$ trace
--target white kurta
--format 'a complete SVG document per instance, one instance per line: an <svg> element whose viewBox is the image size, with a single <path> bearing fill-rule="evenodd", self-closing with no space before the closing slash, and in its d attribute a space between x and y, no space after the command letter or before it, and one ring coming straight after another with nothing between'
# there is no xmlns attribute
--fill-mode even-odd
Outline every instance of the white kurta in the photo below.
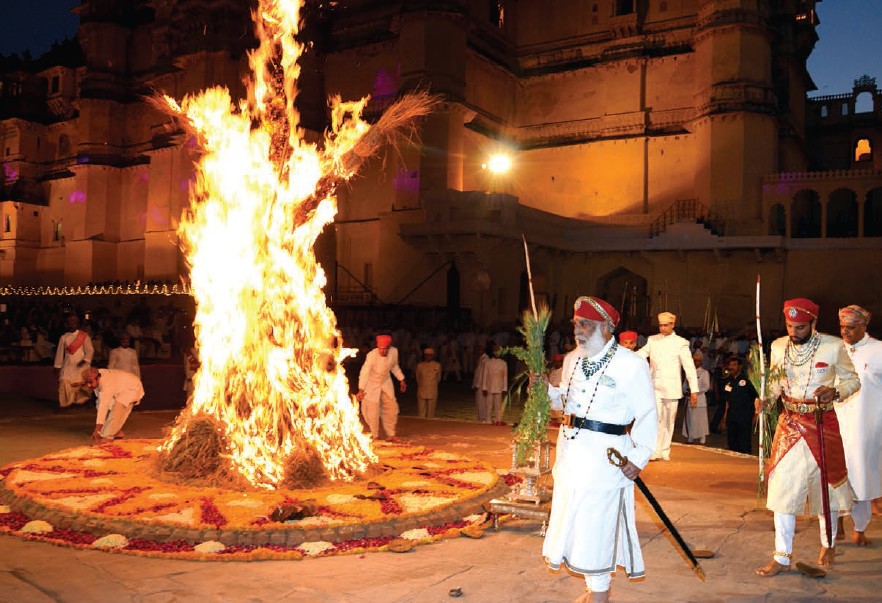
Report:
<svg viewBox="0 0 882 603"><path fill-rule="evenodd" d="M840 339L833 336L821 333L821 341L813 357L802 366L794 366L785 362L785 352L789 339L786 335L774 341L771 346L770 363L773 372L782 366L787 377L769 383L770 398L774 400L783 394L796 399L810 399L819 386L835 387L844 399L860 389L859 379ZM788 451L769 474L767 501L767 508L778 513L797 515L803 514L808 499L810 516L821 514L821 481L819 467L802 437L799 442ZM831 512L851 509L853 494L847 481L837 488L828 487Z"/></svg>
<svg viewBox="0 0 882 603"><path fill-rule="evenodd" d="M844 345L860 379L861 389L842 403L835 406L845 450L845 455L849 478L856 500L868 501L882 496L882 342L867 335L854 346Z"/></svg>
<svg viewBox="0 0 882 603"><path fill-rule="evenodd" d="M55 369L60 369L59 380L78 382L83 380L81 374L85 367L78 367L79 362L91 363L94 351L93 345L91 339L87 334L81 346L72 354L67 353L66 348L72 344L76 339L80 332L81 331L65 332L60 338L58 343L54 365Z"/></svg>
<svg viewBox="0 0 882 603"><path fill-rule="evenodd" d="M399 410L395 394L395 388L390 375L394 375L399 381L404 381L404 375L398 364L398 349L390 346L386 356L382 356L377 348L373 349L366 355L365 362L359 373L359 390L364 391L364 397L361 403L362 414L374 437L379 437L380 422L389 437L396 435L397 418Z"/></svg>
<svg viewBox="0 0 882 603"><path fill-rule="evenodd" d="M98 406L96 416L96 424L103 424L102 437L113 437L122 427L131 411L132 406L139 403L145 393L140 379L130 372L119 370L99 369L100 378L99 385L95 391L98 398Z"/></svg>
<svg viewBox="0 0 882 603"><path fill-rule="evenodd" d="M578 348L564 358L561 387L549 387L552 406L574 415L617 425L633 424L630 434L614 435L582 429L560 428L553 471L554 487L551 513L543 548L543 555L550 568L557 569L562 564L578 574L595 575L614 572L617 566L622 566L631 578L644 575L644 565L636 529L633 482L608 461L607 448L614 448L638 467L645 466L655 446L657 426L656 407L650 375L645 361L629 350L619 347L605 369L587 379L581 368L581 358ZM600 359L612 344L612 340L592 361Z"/></svg>
<svg viewBox="0 0 882 603"><path fill-rule="evenodd" d="M140 377L140 370L137 353L133 348L118 347L111 350L108 360L108 369L122 370L133 374Z"/></svg>
<svg viewBox="0 0 882 603"><path fill-rule="evenodd" d="M691 354L688 341L674 333L667 336L658 333L649 337L645 346L638 350L637 354L649 360L651 376L655 393L658 399L676 400L682 397L681 367L685 375L691 392L698 392L697 374Z"/></svg>

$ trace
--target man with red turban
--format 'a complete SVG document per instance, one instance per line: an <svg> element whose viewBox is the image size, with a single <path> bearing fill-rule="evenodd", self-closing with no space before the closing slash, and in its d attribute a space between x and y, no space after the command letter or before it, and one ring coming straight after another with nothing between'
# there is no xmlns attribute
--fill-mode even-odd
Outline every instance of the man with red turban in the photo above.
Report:
<svg viewBox="0 0 882 603"><path fill-rule="evenodd" d="M855 501L850 510L854 525L853 540L859 547L871 544L864 534L872 515L871 501L882 496L882 343L866 333L871 313L858 305L851 305L839 310L840 331L846 350L860 379L861 389L843 404L837 404L835 409L840 425L849 480L855 496Z"/></svg>
<svg viewBox="0 0 882 603"><path fill-rule="evenodd" d="M357 398L361 404L361 412L374 438L380 439L380 422L389 441L397 441L396 432L397 417L399 412L394 386L390 374L398 379L400 393L406 393L405 377L398 364L398 350L391 345L392 337L386 333L376 336L376 348L368 353L359 374Z"/></svg>
<svg viewBox="0 0 882 603"><path fill-rule="evenodd" d="M542 555L550 568L557 571L563 564L571 572L584 576L588 590L579 601L608 602L611 576L620 565L631 578L644 576L644 565L635 522L634 480L646 464L655 446L657 425L655 401L647 363L633 352L617 345L612 334L619 321L618 312L603 299L582 296L575 301L573 321L576 348L564 357L560 387L548 387L552 408L564 412L557 442L552 506ZM608 448L615 448L627 461L621 468L611 465L607 455Z"/></svg>
<svg viewBox="0 0 882 603"><path fill-rule="evenodd" d="M621 346L633 351L636 350L638 339L638 334L634 331L624 331L619 334L618 338L618 342Z"/></svg>
<svg viewBox="0 0 882 603"><path fill-rule="evenodd" d="M837 511L850 509L853 495L848 481L842 440L833 401L851 396L860 389L859 379L840 339L815 330L819 307L809 299L799 298L785 301L783 309L787 335L772 342L770 357L771 375L781 375L770 380L768 405L781 397L784 407L776 428L768 469L767 509L774 511L775 547L773 558L767 565L756 570L757 575L769 577L790 570L796 515L803 513L808 499L810 515L819 516L821 545L818 564L829 567L834 561ZM830 517L825 517L822 511L822 488L828 488ZM820 453L822 432L825 451L826 483L822 483ZM820 412L823 430L819 430L815 414ZM829 522L832 536L828 542L826 531Z"/></svg>

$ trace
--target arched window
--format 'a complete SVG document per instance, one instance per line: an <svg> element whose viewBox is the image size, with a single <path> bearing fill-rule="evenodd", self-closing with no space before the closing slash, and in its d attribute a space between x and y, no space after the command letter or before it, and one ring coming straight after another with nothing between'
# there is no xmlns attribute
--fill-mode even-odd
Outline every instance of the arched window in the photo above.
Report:
<svg viewBox="0 0 882 603"><path fill-rule="evenodd" d="M856 142L854 150L854 162L872 162L872 145L870 140L866 138L861 138Z"/></svg>
<svg viewBox="0 0 882 603"><path fill-rule="evenodd" d="M782 236L786 235L786 215L783 205L779 203L772 206L769 213L769 235L777 235Z"/></svg>
<svg viewBox="0 0 882 603"><path fill-rule="evenodd" d="M791 238L818 238L821 234L821 207L818 194L812 190L801 190L793 198L791 204Z"/></svg>
<svg viewBox="0 0 882 603"><path fill-rule="evenodd" d="M838 189L830 195L827 207L827 238L833 238L856 237L858 232L858 208L855 192L849 189Z"/></svg>
<svg viewBox="0 0 882 603"><path fill-rule="evenodd" d="M828 109L827 105L822 105L820 109L820 115L823 119L824 118L828 117Z"/></svg>
<svg viewBox="0 0 882 603"><path fill-rule="evenodd" d="M855 99L855 114L864 113L873 113L873 97L870 91L865 91L858 94Z"/></svg>
<svg viewBox="0 0 882 603"><path fill-rule="evenodd" d="M864 237L882 237L882 188L877 188L869 191L866 198L864 216Z"/></svg>
<svg viewBox="0 0 882 603"><path fill-rule="evenodd" d="M849 115L849 108L848 103L843 103L841 106L841 116L845 116Z"/></svg>

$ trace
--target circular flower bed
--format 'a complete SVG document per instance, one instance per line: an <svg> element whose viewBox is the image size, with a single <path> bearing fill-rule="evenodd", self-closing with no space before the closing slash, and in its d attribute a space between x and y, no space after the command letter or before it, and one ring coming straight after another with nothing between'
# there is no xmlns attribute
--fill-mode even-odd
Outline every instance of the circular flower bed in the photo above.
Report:
<svg viewBox="0 0 882 603"><path fill-rule="evenodd" d="M508 489L495 470L484 463L419 446L379 442L374 445L382 467L369 480L338 482L310 490L240 491L173 483L157 478L152 462L159 440L133 440L98 446L84 446L8 465L0 470L0 531L24 538L111 552L196 559L237 559L297 558L379 550L408 550L412 545L463 534L474 537L475 527L487 521L483 505Z"/></svg>

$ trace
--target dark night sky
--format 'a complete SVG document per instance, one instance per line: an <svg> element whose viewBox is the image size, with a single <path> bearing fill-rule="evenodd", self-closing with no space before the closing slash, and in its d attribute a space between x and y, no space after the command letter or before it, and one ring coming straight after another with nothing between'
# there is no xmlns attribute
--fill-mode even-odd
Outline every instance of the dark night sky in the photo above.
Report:
<svg viewBox="0 0 882 603"><path fill-rule="evenodd" d="M882 0L824 0L817 6L821 24L818 30L820 39L809 61L809 69L818 89L812 96L850 92L854 79L864 74L877 78L882 86ZM79 0L0 0L0 55L28 50L36 57L48 50L52 43L74 34L77 24L77 17L68 11L79 4Z"/></svg>

